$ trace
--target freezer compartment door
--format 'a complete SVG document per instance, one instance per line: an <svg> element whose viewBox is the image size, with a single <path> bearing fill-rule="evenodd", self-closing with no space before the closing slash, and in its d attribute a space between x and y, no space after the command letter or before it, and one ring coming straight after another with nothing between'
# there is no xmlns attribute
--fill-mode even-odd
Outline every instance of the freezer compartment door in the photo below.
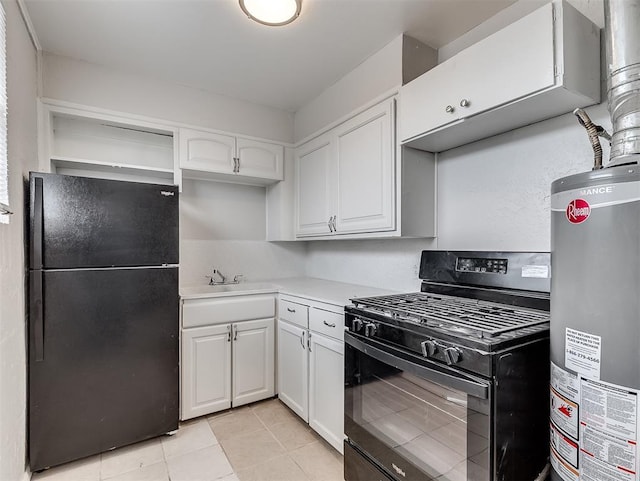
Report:
<svg viewBox="0 0 640 481"><path fill-rule="evenodd" d="M31 269L72 268L122 266L146 266L178 263L178 192L175 186L147 184L49 174L32 173L30 177L30 213L31 217L30 240L31 244L30 259Z"/></svg>
<svg viewBox="0 0 640 481"><path fill-rule="evenodd" d="M29 362L29 444L31 469L34 471L153 437L178 428L178 369L179 363L178 338L179 320L177 268L148 268L43 272L42 277L42 324L35 326L30 319ZM39 345L37 339L42 333L43 337ZM34 270L32 276L41 274Z"/></svg>

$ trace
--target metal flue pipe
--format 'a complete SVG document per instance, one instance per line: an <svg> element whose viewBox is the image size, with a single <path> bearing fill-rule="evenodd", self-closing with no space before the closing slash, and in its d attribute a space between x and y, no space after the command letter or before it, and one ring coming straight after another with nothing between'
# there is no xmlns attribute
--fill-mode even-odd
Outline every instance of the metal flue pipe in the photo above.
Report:
<svg viewBox="0 0 640 481"><path fill-rule="evenodd" d="M640 161L640 0L604 0L608 103L613 128L609 166Z"/></svg>

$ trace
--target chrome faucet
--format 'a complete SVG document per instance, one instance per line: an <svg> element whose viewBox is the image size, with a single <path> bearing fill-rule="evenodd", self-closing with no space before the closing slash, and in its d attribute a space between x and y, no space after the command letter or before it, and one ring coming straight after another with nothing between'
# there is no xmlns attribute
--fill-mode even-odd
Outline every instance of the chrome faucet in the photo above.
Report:
<svg viewBox="0 0 640 481"><path fill-rule="evenodd" d="M212 276L206 276L209 280L209 285L218 285L235 284L239 284L242 280L244 276L240 274L235 275L232 281L227 281L227 278L219 270L214 268L212 272ZM216 280L216 276L217 276L219 280Z"/></svg>
<svg viewBox="0 0 640 481"><path fill-rule="evenodd" d="M208 285L224 284L226 280L226 277L217 269L213 269L212 276L208 276L210 280ZM221 279L218 283L215 279L216 275Z"/></svg>

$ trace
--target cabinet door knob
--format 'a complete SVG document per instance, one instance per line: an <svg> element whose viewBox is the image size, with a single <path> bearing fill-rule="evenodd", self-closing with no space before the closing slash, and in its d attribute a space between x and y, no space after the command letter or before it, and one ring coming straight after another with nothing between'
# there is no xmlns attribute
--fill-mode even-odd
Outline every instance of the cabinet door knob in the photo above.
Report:
<svg viewBox="0 0 640 481"><path fill-rule="evenodd" d="M336 324L334 323L329 323L325 320L324 322L323 320L324 325L328 326L329 327L335 328L336 326Z"/></svg>
<svg viewBox="0 0 640 481"><path fill-rule="evenodd" d="M305 348L305 339L304 341L305 335L305 331L303 331L300 338L301 342L301 345L304 351Z"/></svg>
<svg viewBox="0 0 640 481"><path fill-rule="evenodd" d="M460 106L463 107L468 107L470 105L470 101L467 99L462 99L460 102Z"/></svg>
<svg viewBox="0 0 640 481"><path fill-rule="evenodd" d="M447 105L445 109L446 112L449 113L453 113L454 111L454 107L450 105Z"/></svg>
<svg viewBox="0 0 640 481"><path fill-rule="evenodd" d="M330 232L333 232L332 219L332 217L330 217L328 221L328 226L330 230Z"/></svg>

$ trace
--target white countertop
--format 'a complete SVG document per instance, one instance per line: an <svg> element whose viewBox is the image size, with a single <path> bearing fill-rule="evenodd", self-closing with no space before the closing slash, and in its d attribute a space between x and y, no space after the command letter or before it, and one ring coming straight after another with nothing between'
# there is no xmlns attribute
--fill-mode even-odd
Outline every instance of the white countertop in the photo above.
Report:
<svg viewBox="0 0 640 481"><path fill-rule="evenodd" d="M339 306L349 305L351 298L373 296L390 294L394 291L315 278L300 277L296 278L275 279L267 282L254 283L250 282L237 284L212 286L206 285L181 287L179 291L182 299L190 299L258 294L278 293L287 294Z"/></svg>
<svg viewBox="0 0 640 481"><path fill-rule="evenodd" d="M321 279L301 277L302 278L292 278L273 280L272 282L280 287L280 293L301 297L339 306L349 305L351 298L385 295L395 292L394 291L377 288Z"/></svg>
<svg viewBox="0 0 640 481"><path fill-rule="evenodd" d="M241 295L258 294L279 293L279 287L273 283L263 282L259 283L249 282L244 283L223 285L205 285L180 287L179 294L182 299L191 299L204 298L237 296Z"/></svg>

